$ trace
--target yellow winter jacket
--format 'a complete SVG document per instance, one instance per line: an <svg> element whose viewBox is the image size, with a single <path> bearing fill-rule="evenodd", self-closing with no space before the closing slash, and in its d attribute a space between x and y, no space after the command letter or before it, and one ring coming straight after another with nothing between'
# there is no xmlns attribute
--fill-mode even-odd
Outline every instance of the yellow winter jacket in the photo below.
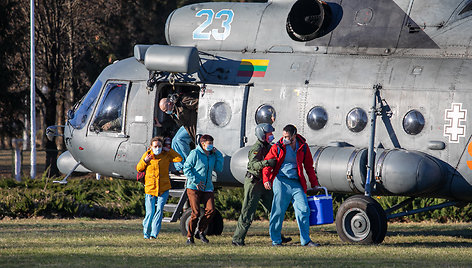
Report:
<svg viewBox="0 0 472 268"><path fill-rule="evenodd" d="M171 149L167 152L163 151L157 156L149 149L144 153L136 167L138 172L146 170L145 183L145 193L150 195L157 196L172 188L169 177L169 166L171 162L179 162L183 160L181 156L175 151ZM151 154L152 158L147 164L144 160L147 154Z"/></svg>

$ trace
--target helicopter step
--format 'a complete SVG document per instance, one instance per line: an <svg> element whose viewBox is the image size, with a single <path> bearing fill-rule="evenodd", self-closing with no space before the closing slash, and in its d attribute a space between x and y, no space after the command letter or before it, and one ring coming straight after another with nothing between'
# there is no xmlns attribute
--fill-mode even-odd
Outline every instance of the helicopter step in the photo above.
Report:
<svg viewBox="0 0 472 268"><path fill-rule="evenodd" d="M179 202L175 203L164 204L164 211L172 212L172 217L164 217L163 220L165 222L176 222L181 216L185 207L188 207L187 202L188 198L185 186L186 178L185 176L177 176L173 174L169 174L171 181L172 189L169 190L169 196L174 197L179 197Z"/></svg>
<svg viewBox="0 0 472 268"><path fill-rule="evenodd" d="M183 193L186 190L183 188L181 189L170 189L169 192L169 196L174 197L180 197Z"/></svg>
<svg viewBox="0 0 472 268"><path fill-rule="evenodd" d="M177 208L177 204L165 204L164 207L164 211L170 212L174 212L176 209Z"/></svg>

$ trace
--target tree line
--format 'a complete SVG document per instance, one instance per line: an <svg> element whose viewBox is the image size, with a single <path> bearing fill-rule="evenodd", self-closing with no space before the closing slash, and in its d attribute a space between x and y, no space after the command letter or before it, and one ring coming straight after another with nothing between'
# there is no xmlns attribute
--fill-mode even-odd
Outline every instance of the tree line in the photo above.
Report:
<svg viewBox="0 0 472 268"><path fill-rule="evenodd" d="M37 139L39 147L46 150L46 166L51 168L51 174L57 175L56 159L59 151L64 150L65 146L62 138L57 138L53 141L49 141L45 138L44 131L47 126L65 124L67 112L88 90L103 68L117 60L132 56L134 44L165 44L164 25L169 14L178 7L200 1L190 0L139 0L135 1L115 0L96 0L92 1L74 0L35 0L35 21L36 89ZM30 78L30 0L1 0L0 5L0 83L3 87L0 91L0 148L8 147L12 137L21 137L23 129L28 129Z"/></svg>

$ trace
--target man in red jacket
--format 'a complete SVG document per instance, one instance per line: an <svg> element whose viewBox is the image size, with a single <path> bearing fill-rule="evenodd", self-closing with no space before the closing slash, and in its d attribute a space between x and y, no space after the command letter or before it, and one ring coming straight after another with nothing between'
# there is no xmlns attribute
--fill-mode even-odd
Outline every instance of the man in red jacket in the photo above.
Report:
<svg viewBox="0 0 472 268"><path fill-rule="evenodd" d="M303 246L320 246L311 241L309 234L309 223L310 209L308 205L306 194L307 186L303 171L303 165L309 178L310 183L312 187L318 187L319 185L314 169L312 156L308 145L303 137L297 133L296 127L292 125L286 125L283 130L283 137L275 144L271 148L265 159L267 160L275 158L277 161L275 167L264 167L262 171L264 186L268 190L272 189L274 194L272 205L269 230L273 246L282 246L281 231L285 213L291 201L294 209L300 233L300 241Z"/></svg>

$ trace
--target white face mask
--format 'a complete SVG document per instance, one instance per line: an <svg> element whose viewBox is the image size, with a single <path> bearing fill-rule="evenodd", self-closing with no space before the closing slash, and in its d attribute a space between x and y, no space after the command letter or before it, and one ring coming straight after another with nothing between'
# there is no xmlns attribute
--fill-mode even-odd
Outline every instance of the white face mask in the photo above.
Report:
<svg viewBox="0 0 472 268"><path fill-rule="evenodd" d="M289 139L283 138L283 144L288 145L292 143L293 142Z"/></svg>
<svg viewBox="0 0 472 268"><path fill-rule="evenodd" d="M162 147L158 147L156 148L152 148L152 150L155 156L156 155L157 155L161 153L162 151Z"/></svg>

